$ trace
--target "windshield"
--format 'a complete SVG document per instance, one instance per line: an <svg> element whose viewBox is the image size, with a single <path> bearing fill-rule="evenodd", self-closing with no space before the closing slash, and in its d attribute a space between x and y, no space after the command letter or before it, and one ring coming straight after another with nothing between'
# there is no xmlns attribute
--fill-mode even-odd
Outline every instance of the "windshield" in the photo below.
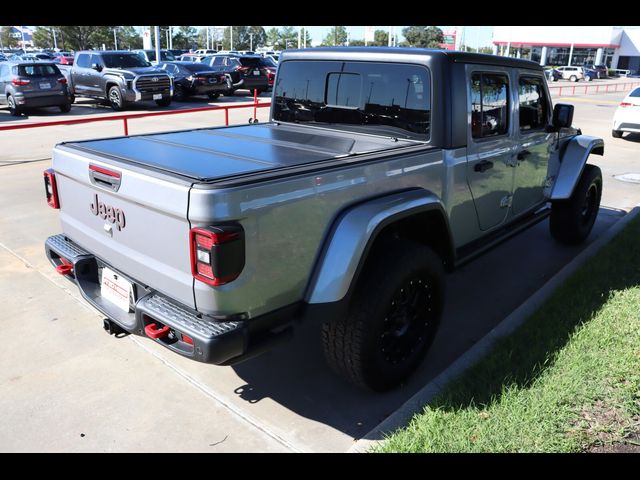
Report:
<svg viewBox="0 0 640 480"><path fill-rule="evenodd" d="M107 68L126 68L143 67L147 67L151 66L151 64L139 56L135 54L131 53L131 54L124 53L122 54L103 54L102 56L104 63Z"/></svg>
<svg viewBox="0 0 640 480"><path fill-rule="evenodd" d="M428 140L430 131L431 92L429 71L423 66L393 63L322 61L288 61L279 66L279 73L274 95L273 120L301 123L326 124L336 128L422 140Z"/></svg>

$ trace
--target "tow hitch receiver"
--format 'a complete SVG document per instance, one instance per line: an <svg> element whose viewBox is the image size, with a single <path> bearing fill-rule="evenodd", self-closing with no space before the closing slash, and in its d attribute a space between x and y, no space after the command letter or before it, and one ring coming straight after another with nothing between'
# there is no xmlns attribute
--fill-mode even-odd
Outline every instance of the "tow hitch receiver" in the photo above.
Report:
<svg viewBox="0 0 640 480"><path fill-rule="evenodd" d="M145 326L145 332L147 336L154 339L158 339L163 338L168 335L170 331L170 327L164 326L161 328L157 328L157 323L151 323Z"/></svg>
<svg viewBox="0 0 640 480"><path fill-rule="evenodd" d="M129 334L128 332L118 325L109 319L104 318L103 321L103 327L105 331L111 335L116 335L117 339L119 334L125 336Z"/></svg>

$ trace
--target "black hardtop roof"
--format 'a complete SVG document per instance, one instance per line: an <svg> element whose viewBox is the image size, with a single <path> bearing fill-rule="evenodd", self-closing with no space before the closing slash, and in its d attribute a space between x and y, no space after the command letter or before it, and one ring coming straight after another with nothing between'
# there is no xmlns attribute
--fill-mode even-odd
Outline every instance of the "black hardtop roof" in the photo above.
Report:
<svg viewBox="0 0 640 480"><path fill-rule="evenodd" d="M285 55L285 59L287 54L313 52L321 53L325 52L329 53L334 52L351 53L356 57L359 53L382 54L396 54L423 56L426 55L440 57L454 63L468 63L492 65L510 67L534 69L541 70L542 68L538 63L528 60L485 54L422 48L390 47L319 47L310 49L289 49L280 53Z"/></svg>
<svg viewBox="0 0 640 480"><path fill-rule="evenodd" d="M136 51L128 50L84 50L75 52L77 54L85 53L90 54L129 54L138 55L134 52Z"/></svg>

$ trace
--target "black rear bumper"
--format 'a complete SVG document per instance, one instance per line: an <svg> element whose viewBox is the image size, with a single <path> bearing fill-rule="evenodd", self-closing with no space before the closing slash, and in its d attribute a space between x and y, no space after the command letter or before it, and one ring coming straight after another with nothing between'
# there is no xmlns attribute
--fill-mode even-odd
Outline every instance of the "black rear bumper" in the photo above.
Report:
<svg viewBox="0 0 640 480"><path fill-rule="evenodd" d="M293 321L298 305L249 320L245 313L223 317L215 317L204 315L163 295L123 274L134 286L136 293L136 301L131 303L128 314L102 297L100 287L101 269L108 265L63 235L55 235L48 238L45 243L46 255L55 268L65 264L70 266L58 270L77 285L83 297L98 310L126 332L147 337L177 353L197 361L221 365L234 364L262 353L291 335ZM167 326L165 335L155 338L155 332Z"/></svg>

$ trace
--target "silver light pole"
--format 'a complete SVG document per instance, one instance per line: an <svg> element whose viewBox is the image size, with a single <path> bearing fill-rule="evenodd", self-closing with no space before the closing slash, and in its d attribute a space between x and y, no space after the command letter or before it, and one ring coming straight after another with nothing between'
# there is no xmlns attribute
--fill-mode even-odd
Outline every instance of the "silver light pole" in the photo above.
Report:
<svg viewBox="0 0 640 480"><path fill-rule="evenodd" d="M113 31L114 37L114 49L117 50L118 50L117 38L116 29L115 27Z"/></svg>
<svg viewBox="0 0 640 480"><path fill-rule="evenodd" d="M230 50L233 50L233 28L234 27L230 26Z"/></svg>
<svg viewBox="0 0 640 480"><path fill-rule="evenodd" d="M159 25L154 27L155 33L155 43L156 61L159 62L160 60L160 29Z"/></svg>

